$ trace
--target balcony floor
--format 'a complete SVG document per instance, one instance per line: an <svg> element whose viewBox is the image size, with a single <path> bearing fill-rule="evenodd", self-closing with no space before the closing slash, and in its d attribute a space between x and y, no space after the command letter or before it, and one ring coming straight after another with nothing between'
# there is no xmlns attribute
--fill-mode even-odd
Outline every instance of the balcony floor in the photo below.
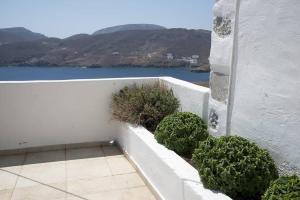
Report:
<svg viewBox="0 0 300 200"><path fill-rule="evenodd" d="M0 156L0 200L84 200L155 200L155 198L135 169L116 146L103 146L99 147L82 148L30 153L8 156Z"/></svg>

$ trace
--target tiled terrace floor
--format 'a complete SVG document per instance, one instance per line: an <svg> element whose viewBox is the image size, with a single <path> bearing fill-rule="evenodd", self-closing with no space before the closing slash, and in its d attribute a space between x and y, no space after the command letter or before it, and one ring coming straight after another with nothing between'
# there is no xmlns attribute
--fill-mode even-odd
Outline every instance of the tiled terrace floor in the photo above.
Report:
<svg viewBox="0 0 300 200"><path fill-rule="evenodd" d="M0 156L0 200L84 200L155 200L155 198L134 168L115 146L103 146L101 147L71 149L33 153L9 156Z"/></svg>

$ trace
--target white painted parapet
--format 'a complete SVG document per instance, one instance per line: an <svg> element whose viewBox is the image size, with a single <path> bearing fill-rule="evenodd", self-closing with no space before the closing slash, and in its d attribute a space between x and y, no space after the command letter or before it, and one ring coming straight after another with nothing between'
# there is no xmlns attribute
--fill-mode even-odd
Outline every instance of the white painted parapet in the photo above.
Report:
<svg viewBox="0 0 300 200"><path fill-rule="evenodd" d="M169 77L155 78L127 78L105 79L83 80L47 81L28 81L0 82L0 150L6 150L42 146L103 141L107 141L115 139L119 126L117 121L112 120L110 106L112 94L124 87L134 84L139 84L160 81L164 83L173 90L174 94L181 102L181 110L194 112L205 119L207 118L207 106L209 89Z"/></svg>
<svg viewBox="0 0 300 200"><path fill-rule="evenodd" d="M184 81L170 77L162 77L161 76L160 81L167 85L173 91L175 96L179 99L181 105L180 106L180 111L192 112L193 113L198 115L199 116L206 122L208 121L208 105L209 95L210 89L208 88L197 85Z"/></svg>
<svg viewBox="0 0 300 200"><path fill-rule="evenodd" d="M29 81L7 82L0 82L0 150L16 149L21 148L52 145L78 143L100 141L106 141L114 139L118 127L117 123L111 120L111 114L110 105L112 93L127 85L135 83L144 83L158 80L155 78L134 78L130 79L115 79L81 80L51 81Z"/></svg>

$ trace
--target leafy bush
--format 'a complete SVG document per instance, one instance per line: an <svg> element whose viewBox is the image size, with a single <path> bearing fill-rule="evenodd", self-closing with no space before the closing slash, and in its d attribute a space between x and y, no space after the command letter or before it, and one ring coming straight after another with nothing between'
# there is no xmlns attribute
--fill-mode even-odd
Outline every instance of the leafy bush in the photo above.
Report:
<svg viewBox="0 0 300 200"><path fill-rule="evenodd" d="M179 112L168 116L163 119L157 127L155 131L155 137L158 142L164 145L168 148L183 156L190 157L194 150L197 146L200 141L206 139L208 136L207 127L200 117L192 113L186 112Z"/></svg>
<svg viewBox="0 0 300 200"><path fill-rule="evenodd" d="M111 107L112 107L112 114L115 119L122 121L127 122L138 125L141 125L151 131L154 131L159 122L166 116L173 113L177 111L179 106L179 102L173 94L172 90L169 90L166 86L158 83L139 86L133 85L130 87L125 87L117 93L113 95Z"/></svg>
<svg viewBox="0 0 300 200"><path fill-rule="evenodd" d="M271 183L270 187L269 187L262 198L262 200L299 200L300 198L300 178L295 175L293 176L284 176L279 178L275 181Z"/></svg>
<svg viewBox="0 0 300 200"><path fill-rule="evenodd" d="M197 168L205 187L215 190L218 190L232 197L232 198L253 199L260 198L261 196L272 180L276 179L278 175L274 162L269 154L266 150L261 149L255 144L243 138L236 136L223 136L219 138L210 137L205 141L200 143L199 148L195 150L192 159Z"/></svg>

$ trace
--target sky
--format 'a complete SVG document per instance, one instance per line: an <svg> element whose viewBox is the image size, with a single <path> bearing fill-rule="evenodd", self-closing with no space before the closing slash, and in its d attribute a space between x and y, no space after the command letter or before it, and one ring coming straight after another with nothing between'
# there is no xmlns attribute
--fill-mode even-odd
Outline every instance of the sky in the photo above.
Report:
<svg viewBox="0 0 300 200"><path fill-rule="evenodd" d="M212 22L212 8L213 0L0 0L0 28L15 27L24 27L32 31L41 33L47 36L52 37L64 38L79 33L86 33L90 34L100 29L116 25L129 24L144 23L161 25L170 28L206 29L210 31Z"/></svg>

